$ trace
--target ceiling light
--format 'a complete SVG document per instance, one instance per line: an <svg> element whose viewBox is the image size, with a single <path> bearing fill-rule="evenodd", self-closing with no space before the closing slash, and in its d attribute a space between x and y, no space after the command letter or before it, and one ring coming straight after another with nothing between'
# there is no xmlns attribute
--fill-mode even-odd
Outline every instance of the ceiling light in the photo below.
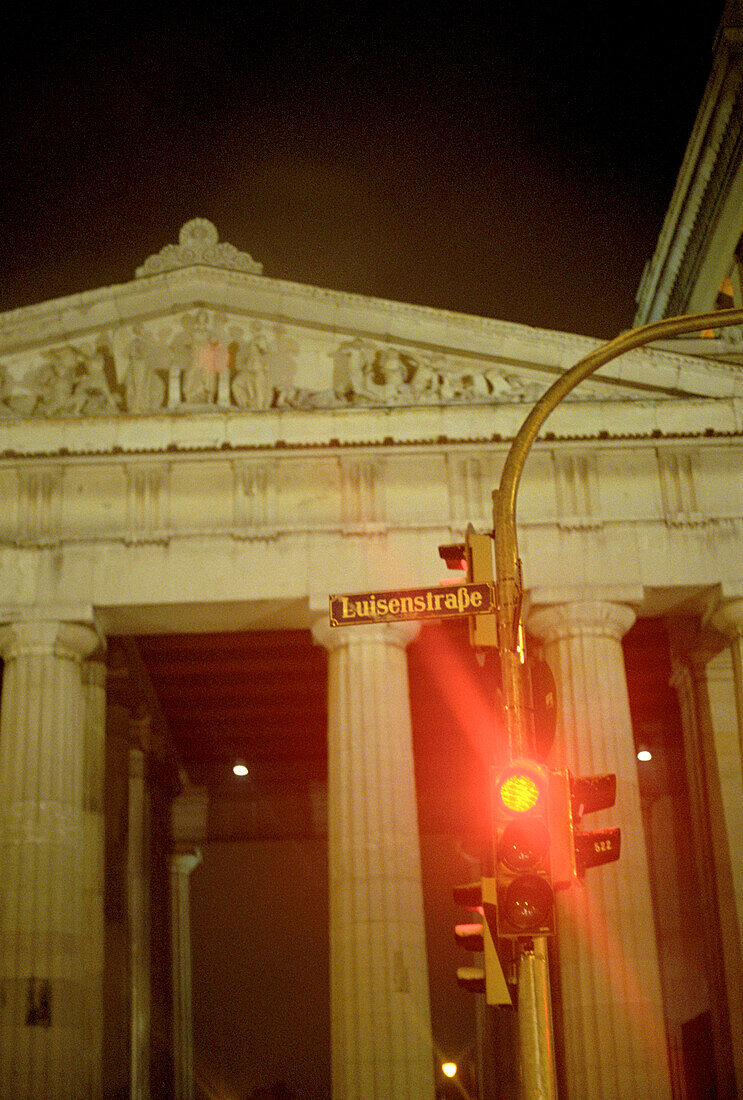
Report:
<svg viewBox="0 0 743 1100"><path fill-rule="evenodd" d="M652 752L647 746L643 744L639 748L637 752L637 759L642 762L649 762L652 758Z"/></svg>
<svg viewBox="0 0 743 1100"><path fill-rule="evenodd" d="M233 765L232 771L236 776L243 777L247 776L249 773L248 765L242 760L237 760Z"/></svg>

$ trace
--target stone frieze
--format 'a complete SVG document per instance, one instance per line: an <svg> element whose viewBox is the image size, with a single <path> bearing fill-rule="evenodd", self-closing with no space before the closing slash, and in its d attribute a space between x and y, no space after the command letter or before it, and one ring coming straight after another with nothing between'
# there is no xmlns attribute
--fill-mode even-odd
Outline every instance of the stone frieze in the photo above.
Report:
<svg viewBox="0 0 743 1100"><path fill-rule="evenodd" d="M432 405L533 403L553 381L553 373L522 370L501 362L359 337L303 330L210 309L196 308L174 315L100 331L88 337L50 345L0 359L0 417L69 417L219 410L314 409ZM615 396L608 383L585 384L575 396L579 399Z"/></svg>

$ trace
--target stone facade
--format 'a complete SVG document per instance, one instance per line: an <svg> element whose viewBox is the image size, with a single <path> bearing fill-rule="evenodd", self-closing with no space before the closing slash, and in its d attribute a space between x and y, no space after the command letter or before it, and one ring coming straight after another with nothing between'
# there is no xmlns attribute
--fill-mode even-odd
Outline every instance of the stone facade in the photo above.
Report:
<svg viewBox="0 0 743 1100"><path fill-rule="evenodd" d="M133 281L0 315L0 618L4 666L0 741L0 1100L194 1095L189 884L207 836L208 795L189 786L131 635L307 627L328 651L328 795L333 1100L424 1100L435 1091L405 649L412 627L327 628L328 593L426 586L443 576L437 546L460 539L467 526L492 527L491 492L528 408L561 373L598 346L588 338L271 280L251 256L222 241L212 223L198 217L138 269ZM556 1007L562 1084L570 1099L684 1095L684 1025L710 1016L709 1058L721 1097L743 1092L741 815L743 523L743 357L740 331L723 330L624 355L577 388L547 422L524 471L518 515L531 638L554 668L561 702L552 764L619 775L623 858L560 900ZM718 45L716 63L659 244L640 289L638 322L678 309L712 309L721 278L740 299L740 10L730 0ZM638 615L665 618L682 721L690 822L687 846L705 917L691 971L682 967L689 931L662 920L674 887L658 880L653 859L674 847L665 802L648 811L639 795L621 637ZM123 640L104 667L106 638ZM101 816L104 771L109 817Z"/></svg>

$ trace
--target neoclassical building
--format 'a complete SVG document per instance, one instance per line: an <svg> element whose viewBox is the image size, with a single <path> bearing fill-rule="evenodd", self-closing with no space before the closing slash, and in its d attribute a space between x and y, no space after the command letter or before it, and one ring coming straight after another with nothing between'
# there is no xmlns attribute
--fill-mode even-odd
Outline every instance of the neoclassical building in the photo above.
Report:
<svg viewBox="0 0 743 1100"><path fill-rule="evenodd" d="M421 872L421 777L432 746L415 733L410 700L428 695L443 670L464 735L476 709L458 669L473 656L456 631L439 635L438 670L427 667L417 624L329 627L328 595L433 585L446 573L436 548L493 525L490 498L511 440L530 406L559 374L598 345L593 339L274 280L198 218L123 284L8 312L0 317L0 644L3 660L0 738L0 1099L217 1096L218 1065L241 1060L230 975L206 964L206 889L195 912L190 894L200 880L241 906L260 906L242 876L224 877L230 838L249 848L283 837L289 892L282 897L307 933L284 977L271 971L249 994L255 1003L284 982L260 1042L315 1015L331 1036L329 1061L333 1100L433 1100L439 1056L431 914ZM622 858L561 896L553 976L560 1085L571 1100L740 1094L743 1089L743 769L743 345L740 331L723 330L624 355L577 389L551 417L527 464L518 512L531 646L542 651L556 675L560 718L549 760L583 774L610 770L618 775L617 807L596 819L623 828ZM715 65L662 234L640 290L638 320L741 302L741 13L731 3L717 43ZM252 752L280 794L239 800L217 765ZM319 912L329 944L329 984L312 999L313 922ZM288 819L301 821L320 846L301 850ZM475 1017L450 974L452 1011ZM231 904L215 920L209 942L231 926ZM494 726L479 763L503 752ZM306 751L320 724L327 761ZM645 772L635 756L641 740L655 752ZM454 757L439 766L457 775Z"/></svg>

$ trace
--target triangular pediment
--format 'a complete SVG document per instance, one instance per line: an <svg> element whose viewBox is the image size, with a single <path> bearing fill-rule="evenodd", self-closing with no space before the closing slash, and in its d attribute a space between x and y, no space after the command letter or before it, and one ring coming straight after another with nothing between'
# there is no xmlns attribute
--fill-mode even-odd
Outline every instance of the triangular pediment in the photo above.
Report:
<svg viewBox="0 0 743 1100"><path fill-rule="evenodd" d="M510 426L565 370L601 344L595 339L269 279L251 257L217 241L215 228L200 218L182 229L180 242L146 261L132 281L0 315L1 421L7 451L12 423L110 418L262 414L318 413L347 419L392 410L409 422L404 438L417 438L411 417L417 415L421 432L430 431L445 413L447 423L458 417L460 438L482 437L481 417L506 414ZM627 404L728 400L743 394L743 378L737 366L677 353L645 350L625 355L579 387L567 401L603 409L608 426L627 419ZM595 413L585 417L585 434L603 433Z"/></svg>

